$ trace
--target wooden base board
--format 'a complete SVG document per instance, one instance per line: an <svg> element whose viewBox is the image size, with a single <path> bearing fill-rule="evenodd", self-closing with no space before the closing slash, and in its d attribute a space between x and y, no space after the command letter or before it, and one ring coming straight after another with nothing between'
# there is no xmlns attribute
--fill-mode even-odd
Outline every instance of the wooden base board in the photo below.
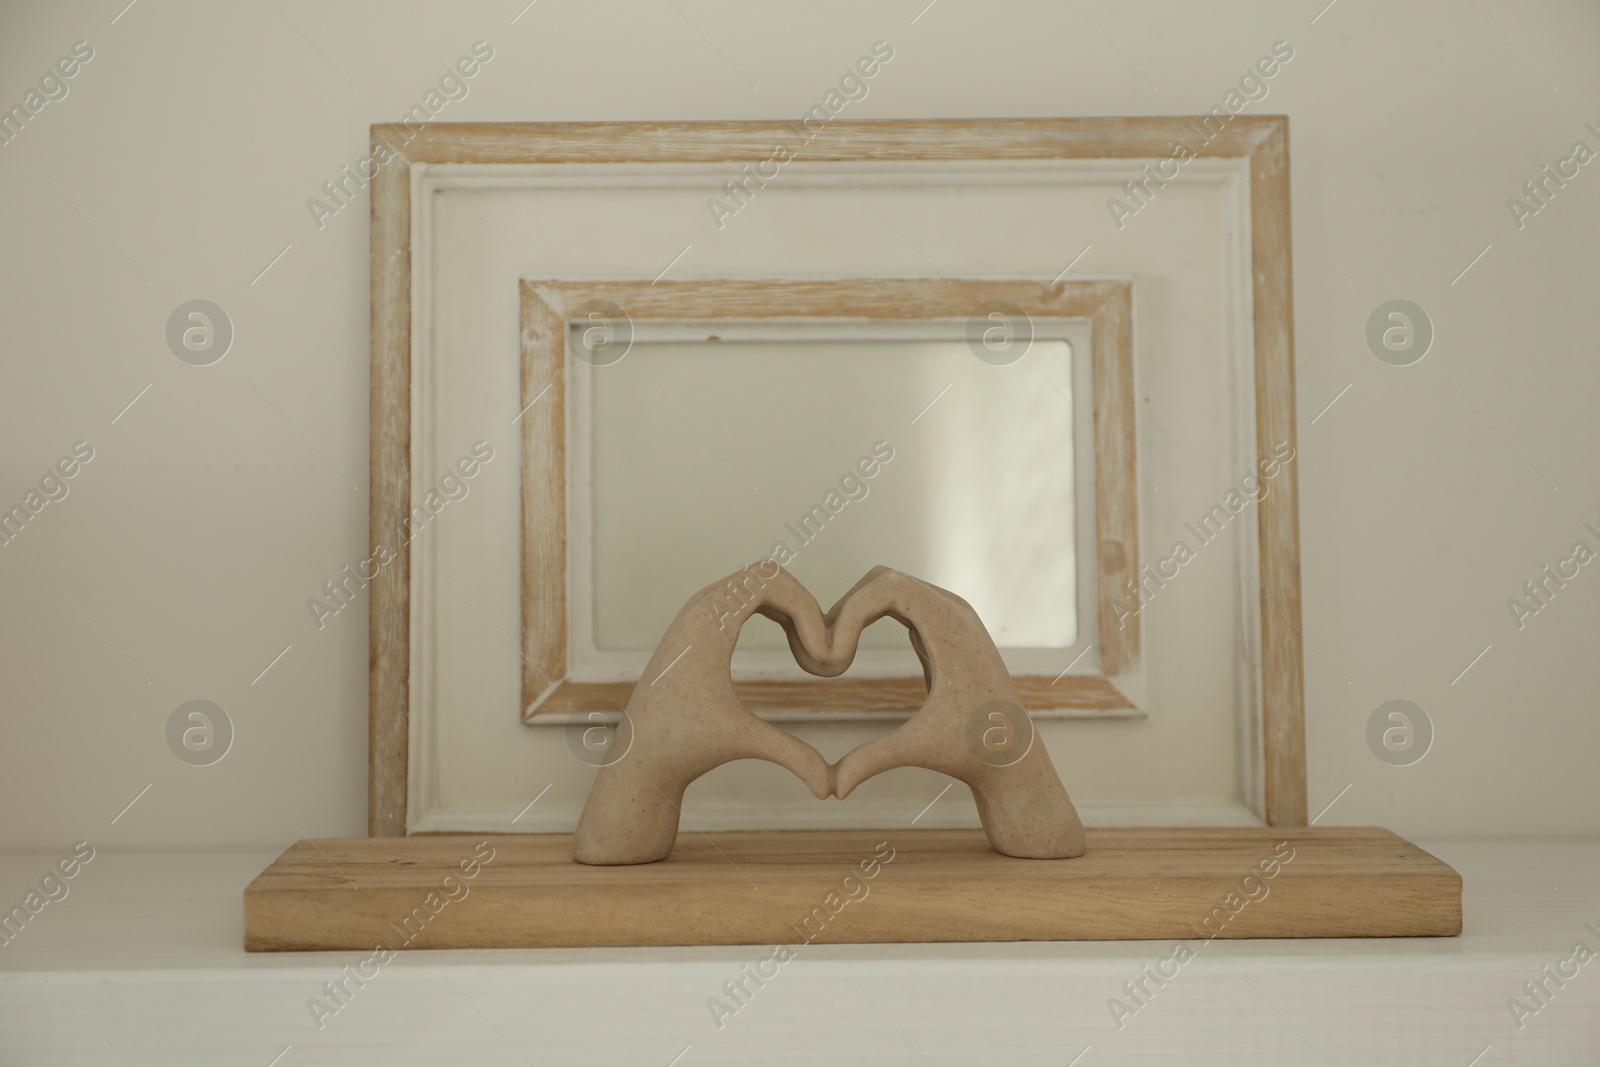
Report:
<svg viewBox="0 0 1600 1067"><path fill-rule="evenodd" d="M571 860L571 835L449 835L298 841L245 888L245 948L252 951L496 947L552 947L983 941L1339 937L1455 935L1461 933L1461 877L1448 865L1389 831L1375 828L1251 828L1146 828L1091 831L1089 853L1073 860L1023 860L996 854L979 830L851 830L682 833L669 860L644 866L590 867Z"/></svg>

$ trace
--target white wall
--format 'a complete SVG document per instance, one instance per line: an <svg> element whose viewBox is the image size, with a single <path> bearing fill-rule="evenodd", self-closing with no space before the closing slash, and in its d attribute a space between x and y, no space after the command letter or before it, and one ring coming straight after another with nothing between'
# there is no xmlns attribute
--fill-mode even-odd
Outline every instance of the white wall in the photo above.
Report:
<svg viewBox="0 0 1600 1067"><path fill-rule="evenodd" d="M0 844L49 850L84 837L108 847L279 846L294 836L364 832L366 667L364 603L314 629L304 600L366 551L368 209L364 199L316 227L305 202L365 150L368 123L399 118L474 41L488 40L496 55L439 121L797 117L877 38L898 51L851 118L1195 113L1209 108L1278 39L1296 50L1257 110L1292 116L1302 515L1311 810L1352 785L1323 821L1380 823L1410 834L1567 834L1600 832L1595 753L1600 750L1600 567L1587 567L1519 632L1505 601L1599 525L1595 275L1600 166L1589 165L1519 231L1505 201L1581 138L1600 150L1599 11L1591 4L1334 3L1267 4L937 3L916 18L924 0L755 7L705 0L594 5L497 3L235 5L109 0L91 5L7 5L0 15L0 103L11 104L79 39L95 56L0 154L1 505L19 502L48 465L86 439L96 456L0 555ZM1375 706L1397 696L1420 703L1438 731L1432 752L1414 767L1388 767L1369 752L1364 727ZM1364 342L1368 314L1394 297L1422 304L1438 329L1431 354L1411 368L1381 364ZM195 697L221 704L238 731L232 752L212 768L186 767L166 749L172 709ZM176 360L163 335L172 309L195 297L221 304L238 332L227 358L203 369ZM1109 213L1094 232L1116 241Z"/></svg>

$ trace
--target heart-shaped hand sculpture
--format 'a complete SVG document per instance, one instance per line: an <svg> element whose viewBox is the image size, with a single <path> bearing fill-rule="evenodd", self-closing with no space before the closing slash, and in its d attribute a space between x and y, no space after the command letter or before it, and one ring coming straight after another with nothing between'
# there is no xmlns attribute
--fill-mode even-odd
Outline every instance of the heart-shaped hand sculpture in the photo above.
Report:
<svg viewBox="0 0 1600 1067"><path fill-rule="evenodd" d="M847 796L863 781L896 766L922 766L953 776L971 787L988 840L998 853L1025 858L1068 858L1087 850L1081 822L1021 703L998 651L975 611L961 597L895 570L875 567L824 616L812 595L779 564L763 561L701 590L688 600L666 632L631 697L614 743L625 755L600 769L574 836L574 859L588 864L637 864L666 859L675 844L683 794L689 783L722 763L744 758L765 759L793 771L818 798ZM741 626L758 612L781 624L798 665L815 676L834 677L849 669L863 628L886 615L907 626L930 692L920 711L893 731L853 750L835 765L828 764L814 748L751 713L735 693L729 668Z"/></svg>

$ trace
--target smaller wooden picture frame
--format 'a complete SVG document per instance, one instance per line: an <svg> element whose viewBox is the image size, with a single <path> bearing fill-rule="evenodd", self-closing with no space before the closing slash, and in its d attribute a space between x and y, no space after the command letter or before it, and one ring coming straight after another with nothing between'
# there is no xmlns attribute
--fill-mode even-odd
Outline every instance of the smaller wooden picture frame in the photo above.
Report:
<svg viewBox="0 0 1600 1067"><path fill-rule="evenodd" d="M522 598L522 712L525 723L574 714L598 704L625 707L635 683L574 681L569 678L569 575L566 399L569 327L593 307L619 308L632 323L779 320L930 321L964 323L976 308L990 303L1015 306L1032 320L1083 320L1089 324L1094 444L1095 560L1098 672L1018 675L1014 679L1025 706L1034 713L1065 709L1126 715L1139 713L1127 684L1141 669L1139 615L1118 612L1117 604L1138 581L1139 555L1132 323L1133 283L1125 280L1061 281L912 278L811 281L744 280L642 281L523 281L521 302ZM778 719L799 711L849 718L911 715L927 697L922 677L737 680L735 689L754 713Z"/></svg>

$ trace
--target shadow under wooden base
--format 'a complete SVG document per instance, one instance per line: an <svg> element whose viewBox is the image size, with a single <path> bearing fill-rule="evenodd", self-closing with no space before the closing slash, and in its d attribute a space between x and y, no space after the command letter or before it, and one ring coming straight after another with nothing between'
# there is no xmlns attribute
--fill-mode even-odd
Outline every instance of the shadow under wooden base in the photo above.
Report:
<svg viewBox="0 0 1600 1067"><path fill-rule="evenodd" d="M1389 831L1375 828L1249 828L1091 829L1088 854L1071 860L1023 860L993 853L981 830L899 829L682 833L669 860L638 866L587 867L571 860L571 834L469 834L298 841L244 890L245 948L252 951L496 947L553 947L988 941L1430 936L1460 934L1462 882L1453 868Z"/></svg>

